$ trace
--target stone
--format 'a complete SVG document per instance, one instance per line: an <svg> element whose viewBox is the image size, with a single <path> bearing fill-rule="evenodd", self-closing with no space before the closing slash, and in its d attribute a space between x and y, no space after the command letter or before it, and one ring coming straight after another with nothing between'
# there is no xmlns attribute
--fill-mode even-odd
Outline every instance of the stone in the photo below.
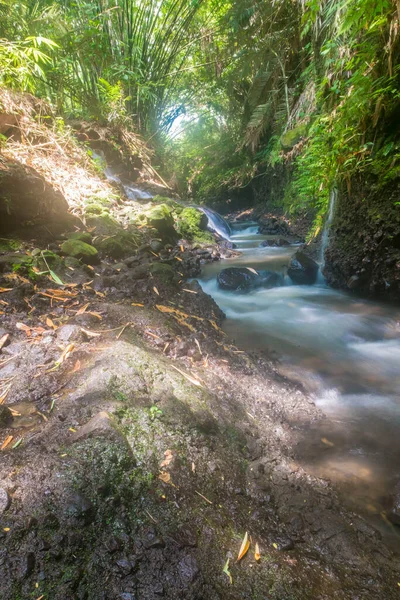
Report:
<svg viewBox="0 0 400 600"><path fill-rule="evenodd" d="M8 407L4 405L0 405L0 428L5 428L9 426L12 423L13 419L12 413Z"/></svg>
<svg viewBox="0 0 400 600"><path fill-rule="evenodd" d="M80 440L85 439L92 437L111 433L115 434L115 424L110 414L105 411L101 411L93 417L84 425L79 428L72 436L71 440L73 443Z"/></svg>
<svg viewBox="0 0 400 600"><path fill-rule="evenodd" d="M97 249L90 245L85 242L78 240L69 239L61 245L61 249L64 254L71 256L74 258L81 259L84 263L89 264L98 264L99 261Z"/></svg>
<svg viewBox="0 0 400 600"><path fill-rule="evenodd" d="M74 494L71 498L67 506L66 511L68 516L77 518L82 519L87 523L92 522L93 512L93 505L91 501L82 494Z"/></svg>
<svg viewBox="0 0 400 600"><path fill-rule="evenodd" d="M0 516L9 508L11 501L8 493L4 488L0 487Z"/></svg>
<svg viewBox="0 0 400 600"><path fill-rule="evenodd" d="M282 278L278 273L264 271L257 274L246 268L231 267L231 268L224 269L218 274L217 279L218 284L221 289L235 291L245 291L257 287L271 288L279 284Z"/></svg>
<svg viewBox="0 0 400 600"><path fill-rule="evenodd" d="M161 204L151 209L147 215L147 221L148 225L154 228L158 231L160 236L163 241L176 241L179 237L174 226L174 221L170 207L166 204Z"/></svg>
<svg viewBox="0 0 400 600"><path fill-rule="evenodd" d="M207 215L195 208L190 207L182 210L178 218L178 232L183 239L191 241L204 242L213 242L213 237L210 233L206 231L208 223Z"/></svg>
<svg viewBox="0 0 400 600"><path fill-rule="evenodd" d="M193 556L189 554L182 559L178 564L178 572L183 585L186 587L190 585L195 580L198 575L200 571L199 566L197 560Z"/></svg>
<svg viewBox="0 0 400 600"><path fill-rule="evenodd" d="M11 253L0 256L0 272L2 272L5 268L9 268L18 265L28 265L32 263L32 259L28 255L19 253Z"/></svg>
<svg viewBox="0 0 400 600"><path fill-rule="evenodd" d="M152 275L161 279L165 282L169 282L173 280L175 276L175 272L169 264L157 262L152 264L151 263L149 270Z"/></svg>
<svg viewBox="0 0 400 600"><path fill-rule="evenodd" d="M136 561L132 561L125 557L115 561L117 562L115 563L118 568L119 572L124 576L126 576L130 574L134 569L136 565Z"/></svg>
<svg viewBox="0 0 400 600"><path fill-rule="evenodd" d="M261 242L260 247L283 247L291 245L288 241L282 238L277 238L275 239L265 240Z"/></svg>
<svg viewBox="0 0 400 600"><path fill-rule="evenodd" d="M138 280L147 278L149 275L149 265L140 265L134 268L133 268L129 275L132 279Z"/></svg>
<svg viewBox="0 0 400 600"><path fill-rule="evenodd" d="M317 279L319 269L319 265L311 258L303 252L299 251L291 258L288 270L288 275L296 285L313 285Z"/></svg>
<svg viewBox="0 0 400 600"><path fill-rule="evenodd" d="M150 241L150 247L153 252L157 253L161 251L164 247L164 245L161 240L154 239Z"/></svg>

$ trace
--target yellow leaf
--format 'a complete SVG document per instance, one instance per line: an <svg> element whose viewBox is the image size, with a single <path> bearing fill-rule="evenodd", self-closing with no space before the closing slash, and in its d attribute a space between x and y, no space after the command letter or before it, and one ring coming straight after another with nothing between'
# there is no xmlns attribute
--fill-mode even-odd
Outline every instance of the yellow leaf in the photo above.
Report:
<svg viewBox="0 0 400 600"><path fill-rule="evenodd" d="M170 483L171 479L171 477L169 473L165 472L160 472L158 478L165 483Z"/></svg>
<svg viewBox="0 0 400 600"><path fill-rule="evenodd" d="M88 303L86 304L79 309L76 313L76 315L80 315L84 313L87 309L89 307L90 303Z"/></svg>
<svg viewBox="0 0 400 600"><path fill-rule="evenodd" d="M231 585L233 582L232 577L230 572L229 569L229 561L230 559L228 558L225 564L223 569L223 573L225 573L228 577Z"/></svg>
<svg viewBox="0 0 400 600"><path fill-rule="evenodd" d="M71 427L70 426L69 431L75 433L76 431L76 429L75 429Z"/></svg>
<svg viewBox="0 0 400 600"><path fill-rule="evenodd" d="M131 303L132 306L135 306L144 307L144 304L140 303Z"/></svg>
<svg viewBox="0 0 400 600"><path fill-rule="evenodd" d="M4 450L11 442L13 438L13 436L9 435L4 441L0 449L0 450Z"/></svg>
<svg viewBox="0 0 400 600"><path fill-rule="evenodd" d="M250 546L250 542L248 538L248 533L246 532L241 545L237 559L237 561L239 561L244 557L248 550Z"/></svg>
<svg viewBox="0 0 400 600"><path fill-rule="evenodd" d="M181 262L183 262L183 261L180 257L176 256L175 255L175 259Z"/></svg>
<svg viewBox="0 0 400 600"><path fill-rule="evenodd" d="M254 557L256 561L259 561L261 556L260 555L260 551L258 542L257 544L256 542L255 549Z"/></svg>
<svg viewBox="0 0 400 600"><path fill-rule="evenodd" d="M8 532L11 530L9 529L11 528L7 527L3 529L3 531Z"/></svg>
<svg viewBox="0 0 400 600"><path fill-rule="evenodd" d="M278 549L278 545L275 543L272 544L275 549Z"/></svg>
<svg viewBox="0 0 400 600"><path fill-rule="evenodd" d="M46 325L51 328L54 329L56 329L57 328L52 320L48 317L46 319Z"/></svg>
<svg viewBox="0 0 400 600"><path fill-rule="evenodd" d="M181 244L180 246L181 252L184 252L184 246Z"/></svg>
<svg viewBox="0 0 400 600"><path fill-rule="evenodd" d="M323 437L322 439L321 437L321 441L326 445L329 447L333 447L334 445L334 443L330 442L327 438Z"/></svg>

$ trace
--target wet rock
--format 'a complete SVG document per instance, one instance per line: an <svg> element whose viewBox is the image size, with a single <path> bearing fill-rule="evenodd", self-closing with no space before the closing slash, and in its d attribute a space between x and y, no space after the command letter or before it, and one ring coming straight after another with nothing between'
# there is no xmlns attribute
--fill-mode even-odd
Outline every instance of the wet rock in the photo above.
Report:
<svg viewBox="0 0 400 600"><path fill-rule="evenodd" d="M33 571L35 567L35 554L32 552L30 552L24 557L23 558L20 566L19 577L22 580L28 577Z"/></svg>
<svg viewBox="0 0 400 600"><path fill-rule="evenodd" d="M283 247L291 245L288 241L282 238L277 238L275 239L265 240L261 242L260 247Z"/></svg>
<svg viewBox="0 0 400 600"><path fill-rule="evenodd" d="M61 249L63 253L74 258L81 259L84 263L89 264L98 264L99 262L98 252L96 248L80 240L69 239L61 245Z"/></svg>
<svg viewBox="0 0 400 600"><path fill-rule="evenodd" d="M199 566L196 559L190 555L186 555L178 564L178 572L183 585L186 587L190 585L195 580L198 575L200 571Z"/></svg>
<svg viewBox="0 0 400 600"><path fill-rule="evenodd" d="M217 275L217 281L220 288L233 291L244 291L256 287L260 287L271 288L279 284L281 280L281 276L277 273L266 271L261 272L257 274L246 268L231 267L231 268L224 269Z"/></svg>
<svg viewBox="0 0 400 600"><path fill-rule="evenodd" d="M270 217L266 217L260 224L258 231L258 233L268 235L278 235L280 234L287 235L290 231L289 225L287 223L284 219L272 216Z"/></svg>
<svg viewBox="0 0 400 600"><path fill-rule="evenodd" d="M118 596L119 600L136 600L136 596L134 594L127 592L123 592Z"/></svg>
<svg viewBox="0 0 400 600"><path fill-rule="evenodd" d="M165 542L163 538L159 535L156 532L153 528L150 528L147 532L144 542L144 544L145 548L149 549L158 548L164 548L165 546Z"/></svg>
<svg viewBox="0 0 400 600"><path fill-rule="evenodd" d="M10 504L10 498L7 491L3 488L0 487L0 516L9 508Z"/></svg>
<svg viewBox="0 0 400 600"><path fill-rule="evenodd" d="M257 277L255 274L246 268L239 268L234 267L230 268L224 269L217 275L217 280L219 287L225 290L230 290L235 291L248 289L255 285Z"/></svg>
<svg viewBox="0 0 400 600"><path fill-rule="evenodd" d="M110 553L114 553L122 548L122 542L119 538L115 536L111 536L111 537L107 539L106 544L107 551Z"/></svg>
<svg viewBox="0 0 400 600"><path fill-rule="evenodd" d="M304 285L313 285L317 279L319 269L319 265L311 258L299 250L292 258L288 270L288 274L289 276L295 284Z"/></svg>
<svg viewBox="0 0 400 600"><path fill-rule="evenodd" d="M168 264L156 262L156 263L151 264L149 270L152 275L159 278L166 283L167 283L173 280L175 276L175 273L171 266Z"/></svg>
<svg viewBox="0 0 400 600"><path fill-rule="evenodd" d="M279 551L288 551L293 549L294 547L294 543L292 539L285 535L279 535L274 538L274 543Z"/></svg>
<svg viewBox="0 0 400 600"><path fill-rule="evenodd" d="M12 413L8 407L3 405L0 405L0 428L5 428L9 426L12 423L13 419Z"/></svg>
<svg viewBox="0 0 400 600"><path fill-rule="evenodd" d="M80 327L76 325L71 324L67 324L59 327L56 332L57 340L63 342L70 342L78 340L81 335Z"/></svg>

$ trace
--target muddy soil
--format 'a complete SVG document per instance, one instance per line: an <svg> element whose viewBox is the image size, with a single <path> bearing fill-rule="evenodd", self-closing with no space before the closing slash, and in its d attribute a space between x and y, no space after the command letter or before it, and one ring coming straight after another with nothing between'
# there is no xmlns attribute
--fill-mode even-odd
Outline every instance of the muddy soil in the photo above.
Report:
<svg viewBox="0 0 400 600"><path fill-rule="evenodd" d="M236 347L219 328L225 315L195 281L184 281L203 256L194 246L178 244L172 251L171 274L151 269L142 254L125 263L107 262L73 272L69 286L56 286L43 276L33 283L19 272L4 272L0 279L1 323L0 460L0 597L5 600L36 599L62 600L79 599L98 600L215 599L289 600L398 598L399 558L386 548L378 533L360 517L343 509L330 482L311 477L299 464L295 449L308 425L323 417L303 389L280 374L278 365L266 354L249 354ZM238 554L246 532L251 545L239 562Z"/></svg>

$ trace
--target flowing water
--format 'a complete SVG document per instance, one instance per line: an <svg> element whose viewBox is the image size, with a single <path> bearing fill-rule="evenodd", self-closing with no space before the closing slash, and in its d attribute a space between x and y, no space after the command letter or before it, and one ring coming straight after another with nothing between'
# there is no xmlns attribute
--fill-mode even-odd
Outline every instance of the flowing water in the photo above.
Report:
<svg viewBox="0 0 400 600"><path fill-rule="evenodd" d="M240 347L249 350L257 349L271 351L279 358L281 371L292 379L299 381L309 390L326 417L314 425L296 424L299 440L297 451L300 462L316 475L337 482L349 506L362 511L388 534L398 541L396 529L385 520L384 514L389 496L400 476L400 309L392 306L359 299L329 288L321 278L314 286L292 285L285 272L290 258L298 248L294 245L286 247L259 247L263 240L274 237L257 234L257 223L234 225L230 239L237 245L240 256L206 266L200 280L203 289L212 296L227 316L224 328ZM216 276L221 269L235 266L280 272L284 277L284 285L271 289L258 289L245 293L223 291L217 287Z"/></svg>

